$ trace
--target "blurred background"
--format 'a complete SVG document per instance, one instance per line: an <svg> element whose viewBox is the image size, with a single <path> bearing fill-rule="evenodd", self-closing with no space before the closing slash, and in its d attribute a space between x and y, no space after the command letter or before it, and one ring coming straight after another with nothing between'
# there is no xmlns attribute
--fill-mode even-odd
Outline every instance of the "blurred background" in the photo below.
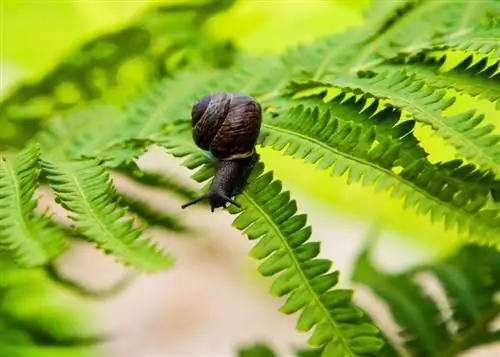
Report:
<svg viewBox="0 0 500 357"><path fill-rule="evenodd" d="M296 316L286 316L278 312L281 300L267 294L270 281L256 275L256 262L246 255L251 245L243 235L231 227L232 218L223 211L212 214L204 206L182 211L178 200L133 185L117 175L116 184L120 187L142 195L160 209L179 215L184 222L194 223L195 231L180 236L160 230L149 230L177 257L174 268L161 274L139 277L118 296L98 302L83 299L76 302L63 296L57 303L84 307L92 326L110 337L95 353L111 357L147 357L172 356L217 357L234 356L237 347L258 342L267 342L287 357L292 347L305 345L307 335L295 331ZM460 241L453 232L445 232L441 225L431 225L429 219L401 209L403 203L359 184L347 185L344 178L336 178L273 151L260 149L263 159L293 194L301 212L306 212L313 227L313 239L322 241L322 255L332 259L341 273L341 286L351 286L349 277L356 254L363 245L374 222L383 222L383 228L375 250L375 261L389 271L398 271L414 264L434 259L453 250ZM159 5L188 4L197 1L57 0L1 0L1 33L2 97L7 97L18 84L41 79L84 43L103 34L119 31L136 22L150 9ZM205 39L220 41L220 51L226 51L230 61L232 47L242 51L259 54L278 54L292 46L363 23L363 12L370 0L240 0L224 9L226 1L221 1L215 15L187 27L182 12L173 15L164 22L166 35L192 39L193 46L202 46ZM65 274L87 286L98 289L111 285L125 273L124 269L89 245L78 243L58 263ZM199 188L189 177L189 172L159 150L153 150L139 160L143 167L166 170L182 179L195 190ZM119 74L120 86L110 94L112 100L119 101L147 86L135 71L135 64L131 60ZM359 288L355 298L361 305L375 308L383 327L394 328L389 317L377 300L367 291ZM25 116L27 124L34 113L44 113L44 103L37 102L10 111L8 115ZM3 121L0 138L12 145L25 133ZM449 158L454 154L429 135L430 153L438 158ZM471 352L469 356L496 355L500 350L491 348ZM61 102L74 100L72 88L60 89ZM42 192L42 204L51 204L50 193ZM125 34L124 43L133 47L133 38ZM171 65L175 66L183 57L179 55ZM323 191L325 184L333 189Z"/></svg>

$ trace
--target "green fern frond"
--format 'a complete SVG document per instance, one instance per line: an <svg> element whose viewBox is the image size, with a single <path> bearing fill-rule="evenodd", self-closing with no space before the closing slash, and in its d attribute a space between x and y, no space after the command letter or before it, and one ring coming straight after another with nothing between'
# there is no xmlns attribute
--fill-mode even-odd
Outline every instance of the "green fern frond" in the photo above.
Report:
<svg viewBox="0 0 500 357"><path fill-rule="evenodd" d="M486 18L491 7L495 5L495 0L477 1L460 0L451 2L445 1L422 0L408 3L404 2L401 6L395 5L401 11L395 16L389 14L385 25L378 29L368 26L357 28L351 28L344 33L335 35L320 39L312 43L300 45L287 51L284 56L284 60L295 75L294 79L301 79L300 75L305 74L308 79L319 80L330 74L345 73L354 74L358 72L370 69L403 52L415 52L421 49L431 47L439 42L439 38L448 36L458 40L459 36L471 29Z"/></svg>
<svg viewBox="0 0 500 357"><path fill-rule="evenodd" d="M500 231L500 220L497 216L500 211L487 209L490 191L479 183L485 176L474 174L468 178L471 182L476 181L476 185L463 183L464 178L456 178L464 175L469 169L454 164L432 165L424 158L415 160L407 166L402 168L399 163L402 150L399 140L386 139L379 142L375 140L375 129L350 122L341 121L330 114L320 115L318 110L299 106L281 115L264 122L259 143L309 163L315 163L318 169L329 170L332 175L347 175L347 183L361 182L364 186L372 185L378 190L392 190L391 197L405 199L405 208L416 206L419 213L430 214L432 222L444 219L447 228L457 226L459 231L469 231L484 242L498 244L498 235ZM444 169L455 173L446 173Z"/></svg>
<svg viewBox="0 0 500 357"><path fill-rule="evenodd" d="M104 161L108 167L116 167L144 153L147 147L147 143L131 140L124 132L125 118L124 113L114 106L102 104L96 104L76 110L63 117L57 117L51 120L38 134L31 142L40 143L44 156L60 160L71 160L86 157L97 157Z"/></svg>
<svg viewBox="0 0 500 357"><path fill-rule="evenodd" d="M70 217L75 223L76 230L107 253L111 253L126 265L130 265L147 272L153 272L167 268L172 264L172 258L168 255L164 255L156 244L140 237L143 232L143 228L135 227L133 218L125 218L125 209L118 207L118 199L116 190L104 166L96 160L88 160L68 162L56 161L50 161L45 158L42 162L43 170L51 188L55 191L57 200L63 207L70 211Z"/></svg>
<svg viewBox="0 0 500 357"><path fill-rule="evenodd" d="M500 272L497 267L500 256L497 251L475 245L466 245L455 254L445 260L430 264L416 267L406 272L395 274L386 274L377 269L370 260L369 251L365 249L358 257L353 275L353 280L369 287L386 302L396 321L401 326L404 339L404 345L413 356L430 356L449 357L456 356L472 348L500 339L498 331L490 331L490 323L500 315L500 306L494 297L499 291ZM452 316L443 316L436 302L422 290L421 286L414 281L416 275L423 272L431 273L437 278L444 289L452 311ZM457 324L456 328L452 327L451 323Z"/></svg>
<svg viewBox="0 0 500 357"><path fill-rule="evenodd" d="M493 102L497 102L500 98L500 76L497 72L500 65L500 61L496 61L492 63L488 63L488 58L483 58L478 61L474 62L474 55L470 55L450 70L442 71L441 68L447 59L447 54L437 58L428 56L425 53L408 60L404 62L400 61L391 61L374 69L378 72L395 72L402 69L410 75L413 74L417 80L421 80L435 88L440 88L455 89L460 92L465 92L471 95L486 99Z"/></svg>
<svg viewBox="0 0 500 357"><path fill-rule="evenodd" d="M290 199L290 193L282 190L281 182L273 178L272 172L264 172L264 164L258 163L252 172L244 192L235 199L242 205L241 209L229 208L230 213L238 215L233 224L236 228L243 231L250 239L258 241L249 254L256 259L263 260L258 269L263 276L278 276L271 287L271 294L283 297L288 296L286 302L279 310L289 315L301 311L297 325L298 331L309 331L315 328L308 342L314 346L325 346L323 356L355 356L376 355L378 350L382 347L383 341L377 337L378 331L374 326L365 322L362 311L352 303L352 291L332 288L338 283L338 271L330 271L332 263L328 260L317 258L319 251L319 242L309 242L311 227L306 225L306 215L297 213L296 201ZM207 181L213 174L213 160L192 143L189 132L183 134L169 135L162 144L176 157L186 157L184 165L192 169L200 168L193 176L199 182Z"/></svg>
<svg viewBox="0 0 500 357"><path fill-rule="evenodd" d="M128 105L127 120L124 124L125 130L129 133L129 137L138 139L149 138L160 132L164 125L188 116L195 101L206 95L216 91L243 92L256 97L274 89L283 79L284 71L279 61L273 58L259 59L252 58L231 69L224 71L202 70L179 76L173 79L167 79L156 86L149 92Z"/></svg>
<svg viewBox="0 0 500 357"><path fill-rule="evenodd" d="M368 104L368 100L364 97L349 96L345 93L341 93L333 98L326 99L328 92L326 89L318 93L306 96L302 96L298 99L293 99L289 97L295 93L299 93L316 87L318 84L311 82L293 82L287 87L288 93L284 102L274 113L282 114L291 109L300 105L306 108L317 108L321 114L327 114L338 120L355 124L359 124L367 130L374 130L376 141L397 140L401 143L400 156L398 160L398 165L404 167L419 159L426 158L428 155L425 151L419 144L418 140L412 133L415 124L415 120L405 120L400 110L388 106L380 110L380 101L376 99ZM266 123L272 123L272 119L265 118Z"/></svg>
<svg viewBox="0 0 500 357"><path fill-rule="evenodd" d="M46 264L60 254L64 248L63 234L53 226L49 217L36 211L37 201L34 197L40 171L39 156L39 148L35 146L29 146L22 151L7 159L0 157L0 249L7 251L12 259L22 267L31 268Z"/></svg>
<svg viewBox="0 0 500 357"><path fill-rule="evenodd" d="M476 53L487 54L492 58L500 58L500 26L495 22L492 24L475 28L447 42L438 45L439 48L450 48L458 50L470 51ZM497 2L496 6L499 6Z"/></svg>
<svg viewBox="0 0 500 357"><path fill-rule="evenodd" d="M494 128L493 124L482 124L485 115L477 114L473 110L447 117L443 116L441 112L451 106L456 100L452 97L447 98L445 89L438 90L421 81L416 80L414 75L407 76L404 71L392 73L382 73L370 78L344 77L338 76L331 78L331 82L318 82L318 86L330 85L344 91L376 98L388 100L391 105L399 109L408 111L418 121L433 127L440 136L447 140L467 159L488 169L492 170L500 176L500 151L496 145L500 139L498 135L491 134Z"/></svg>

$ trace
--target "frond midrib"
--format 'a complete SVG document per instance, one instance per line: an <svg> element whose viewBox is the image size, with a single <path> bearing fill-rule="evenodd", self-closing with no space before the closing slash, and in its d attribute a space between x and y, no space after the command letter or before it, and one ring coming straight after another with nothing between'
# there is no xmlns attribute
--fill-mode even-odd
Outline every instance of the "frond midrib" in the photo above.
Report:
<svg viewBox="0 0 500 357"><path fill-rule="evenodd" d="M119 239L109 230L104 221L99 215L91 206L89 203L90 201L84 191L83 188L73 174L69 172L71 179L78 191L78 193L83 200L82 200L86 208L86 210L90 215L94 223L98 223L97 224L100 230L108 238L102 239L105 237L92 237L105 247L110 243L116 247L120 247L119 250L124 253L125 256L129 256L130 250L134 248L129 246ZM132 258L131 261L135 261L134 256L139 256L136 254L132 254ZM113 251L117 250L113 248ZM85 235L87 234L81 232Z"/></svg>
<svg viewBox="0 0 500 357"><path fill-rule="evenodd" d="M328 310L320 300L318 296L311 286L308 278L304 274L296 257L293 251L290 247L286 239L279 228L263 209L252 198L245 190L242 194L259 212L265 219L274 231L276 235L280 239L282 247L284 248L291 260L296 271L299 275L302 281L302 286L305 286L314 303L320 308L330 325L342 342L344 349L350 353L350 356L356 357L356 355L352 353L351 349L342 332Z"/></svg>
<svg viewBox="0 0 500 357"><path fill-rule="evenodd" d="M406 186L410 186L414 191L419 193L427 199L434 202L439 206L447 208L450 213L455 214L460 214L460 216L469 222L471 221L471 217L465 212L447 202L442 201L435 197L436 196L429 195L429 193L413 183L404 179L390 170L380 167L369 161L355 157L343 152L337 150L315 139L305 135L300 134L296 132L287 130L283 128L277 127L267 123L263 123L262 126L272 131L284 133L298 138L319 146L335 155L341 156L364 166L368 166L378 171L382 172ZM491 227L485 226L489 229ZM483 222L480 223L484 226Z"/></svg>
<svg viewBox="0 0 500 357"><path fill-rule="evenodd" d="M34 245L30 244L30 247L36 247L36 251L32 251L29 253L35 253L37 256L35 261L35 257L30 258L32 264L37 264L40 262L45 261L46 257L45 251L41 243L34 235L27 224L22 208L22 203L20 200L20 185L15 174L15 169L12 165L8 160L3 160L8 169L7 170L10 179L15 188L16 194L14 194L14 198L16 206L15 210L17 211L18 217L18 221L22 222L21 224L22 230L26 238L28 238L30 242L34 243Z"/></svg>

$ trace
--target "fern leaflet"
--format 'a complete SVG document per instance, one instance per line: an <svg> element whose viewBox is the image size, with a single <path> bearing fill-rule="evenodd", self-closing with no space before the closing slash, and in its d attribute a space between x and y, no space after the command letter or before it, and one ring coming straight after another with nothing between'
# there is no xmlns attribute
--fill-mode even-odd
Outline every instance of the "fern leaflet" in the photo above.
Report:
<svg viewBox="0 0 500 357"><path fill-rule="evenodd" d="M116 190L103 165L99 164L97 160L87 160L68 162L58 161L54 162L44 159L42 165L49 184L56 193L57 201L65 208L70 211L70 218L75 221L75 227L78 232L107 253L111 253L126 265L130 265L147 272L153 272L167 268L172 264L172 258L168 255L164 255L156 245L148 240L140 238L144 228L133 227L135 221L131 218L125 218L125 208L118 208L118 199Z"/></svg>
<svg viewBox="0 0 500 357"><path fill-rule="evenodd" d="M39 148L35 146L29 146L11 158L7 159L0 157L0 248L7 251L17 264L27 269L46 264L60 254L64 248L62 232L52 226L50 218L36 211L37 201L33 197L36 189L40 170L39 157Z"/></svg>

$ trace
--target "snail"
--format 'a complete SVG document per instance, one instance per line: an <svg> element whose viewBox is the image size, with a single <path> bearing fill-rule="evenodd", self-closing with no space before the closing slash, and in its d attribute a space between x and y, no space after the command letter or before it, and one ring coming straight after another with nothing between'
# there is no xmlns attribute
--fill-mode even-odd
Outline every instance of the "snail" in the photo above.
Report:
<svg viewBox="0 0 500 357"><path fill-rule="evenodd" d="M259 157L254 147L260 132L262 117L262 110L260 105L253 97L239 93L227 93L223 92L208 95L196 101L192 108L191 114L192 136L195 144L203 150L210 151L217 161L215 175L208 192L183 205L183 209L205 199L209 201L212 213L218 207L226 208L226 204L230 203L240 208L240 205L232 199L242 192L249 176Z"/></svg>

